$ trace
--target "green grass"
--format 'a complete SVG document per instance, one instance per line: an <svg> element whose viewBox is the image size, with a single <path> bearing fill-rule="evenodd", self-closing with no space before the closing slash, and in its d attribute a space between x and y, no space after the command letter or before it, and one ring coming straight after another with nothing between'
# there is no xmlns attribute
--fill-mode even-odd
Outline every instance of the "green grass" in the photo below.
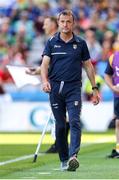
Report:
<svg viewBox="0 0 119 180"><path fill-rule="evenodd" d="M113 132L109 133L99 134L101 133L94 133L96 134L88 133L84 133L83 137L82 138L82 145L80 153L78 157L79 161L80 161L80 165L79 169L75 172L62 172L58 170L60 165L58 154L46 154L38 157L37 161L36 163L32 163L33 158L28 159L13 163L0 166L0 179L119 179L119 159L107 159L106 156L111 150L114 146L114 142L113 144L112 139L113 137L114 139ZM12 139L10 140L8 144L0 144L0 162L2 162L10 159L14 159L18 157L21 157L25 155L34 154L36 147L37 144L31 144L33 143L25 144L24 142L25 140L24 135L26 134L21 134L21 138L22 138L23 144L15 144L15 141L12 145ZM50 144L47 144L47 138L49 138L49 135L45 137L44 142L41 147L41 148L40 152L44 152L50 145L52 142L49 141ZM107 138L108 140L107 142L103 143L95 143L94 140L100 140L99 137L103 140ZM16 138L18 134L14 134L13 138ZM39 138L39 134L35 134L36 136L34 137ZM2 134L0 134L0 138Z"/></svg>

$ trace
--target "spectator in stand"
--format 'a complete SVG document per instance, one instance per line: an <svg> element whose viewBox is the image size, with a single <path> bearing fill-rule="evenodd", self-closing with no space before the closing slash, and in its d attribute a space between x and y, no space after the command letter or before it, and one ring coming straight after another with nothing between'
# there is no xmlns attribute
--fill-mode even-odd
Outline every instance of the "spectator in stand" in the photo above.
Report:
<svg viewBox="0 0 119 180"><path fill-rule="evenodd" d="M24 29L25 33L25 36L30 39L32 39L34 36L34 34L33 23L34 25L33 21L28 19L28 14L29 16L28 11L22 11L20 14L20 19L14 23L14 30L16 33L20 33L18 32L22 29Z"/></svg>
<svg viewBox="0 0 119 180"><path fill-rule="evenodd" d="M79 19L79 15L80 11L83 11L85 15L86 18L88 18L90 14L91 9L90 6L86 1L87 0L76 0L72 2L72 7L73 5L72 10L73 12L76 17L76 19Z"/></svg>
<svg viewBox="0 0 119 180"><path fill-rule="evenodd" d="M13 46L12 51L13 49L12 55L10 60L10 64L15 65L26 65L27 50L23 45L21 40L21 43L20 41L18 42L17 43L17 44Z"/></svg>
<svg viewBox="0 0 119 180"><path fill-rule="evenodd" d="M102 51L102 48L98 41L96 39L96 34L94 29L92 28L90 28L85 31L85 36L88 48L90 53L91 59L93 62L96 62L100 59Z"/></svg>
<svg viewBox="0 0 119 180"><path fill-rule="evenodd" d="M102 53L100 58L99 61L98 60L96 67L97 65L97 72L100 76L104 78L104 72L107 65L108 60L110 55L113 53L112 46L111 42L107 40L104 40L102 44Z"/></svg>
<svg viewBox="0 0 119 180"><path fill-rule="evenodd" d="M79 18L78 23L82 30L86 30L86 29L90 28L91 24L91 19L90 18L86 16L85 11L84 13L83 9L80 10L78 16L79 14Z"/></svg>
<svg viewBox="0 0 119 180"><path fill-rule="evenodd" d="M30 51L28 53L27 64L31 66L37 66L41 64L42 54L43 48L44 50L44 45L46 40L46 36L44 34L43 27L43 23L41 19L40 18L39 16L34 23L34 29L35 35L33 39L31 44Z"/></svg>
<svg viewBox="0 0 119 180"><path fill-rule="evenodd" d="M28 5L26 9L27 9L28 13L29 20L35 21L40 15L41 17L41 9L37 6L33 0L29 0L28 3Z"/></svg>
<svg viewBox="0 0 119 180"><path fill-rule="evenodd" d="M4 21L0 27L0 74L1 82L7 81L8 77L8 74L6 68L5 69L6 63L7 65L9 61L8 60L8 51L9 47L8 42L8 32L9 26L7 22L7 18L5 18Z"/></svg>
<svg viewBox="0 0 119 180"><path fill-rule="evenodd" d="M115 37L115 35L112 31L108 30L104 33L104 36L103 41L107 41L112 45L114 41Z"/></svg>
<svg viewBox="0 0 119 180"><path fill-rule="evenodd" d="M96 26L95 25L96 29L96 37L99 43L102 44L104 37L104 33L107 31L106 20L99 20L98 23L95 23L96 21L94 22L95 24Z"/></svg>
<svg viewBox="0 0 119 180"><path fill-rule="evenodd" d="M52 8L51 10L50 3L47 1L43 1L39 3L41 4L39 5L41 12L41 16L43 17L47 16L51 16L52 14Z"/></svg>
<svg viewBox="0 0 119 180"><path fill-rule="evenodd" d="M58 0L58 6L52 10L53 14L53 16L55 16L63 10L68 9L70 9L70 4L71 6L70 1L71 0Z"/></svg>
<svg viewBox="0 0 119 180"><path fill-rule="evenodd" d="M113 46L113 51L119 51L119 32L115 38L115 40L112 46Z"/></svg>
<svg viewBox="0 0 119 180"><path fill-rule="evenodd" d="M119 30L119 20L118 13L116 8L109 8L108 11L107 24L107 28L113 32L118 32Z"/></svg>
<svg viewBox="0 0 119 180"><path fill-rule="evenodd" d="M108 60L110 55L113 53L112 44L110 41L106 40L104 40L102 44L102 52L101 59L99 60L103 61L107 61Z"/></svg>

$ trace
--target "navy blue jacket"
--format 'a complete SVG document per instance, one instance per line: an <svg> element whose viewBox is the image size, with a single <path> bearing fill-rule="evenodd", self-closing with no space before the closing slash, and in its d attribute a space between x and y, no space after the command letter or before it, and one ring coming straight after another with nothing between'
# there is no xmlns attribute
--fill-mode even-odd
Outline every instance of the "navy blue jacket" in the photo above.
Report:
<svg viewBox="0 0 119 180"><path fill-rule="evenodd" d="M49 39L44 50L43 55L43 56L46 55L50 57L50 63L49 72L48 76L50 80L57 81L63 81L68 82L77 81L81 81L82 67L82 62L87 60L91 58L90 57L88 49L85 41L79 37L73 34L73 38L69 41L67 43L63 41L60 37L60 33L56 33L53 37Z"/></svg>

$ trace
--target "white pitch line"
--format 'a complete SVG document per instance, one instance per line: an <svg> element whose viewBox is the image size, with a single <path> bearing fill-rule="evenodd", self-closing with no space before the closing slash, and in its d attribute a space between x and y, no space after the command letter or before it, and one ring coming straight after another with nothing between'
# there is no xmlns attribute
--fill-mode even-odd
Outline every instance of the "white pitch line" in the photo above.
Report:
<svg viewBox="0 0 119 180"><path fill-rule="evenodd" d="M24 160L29 159L34 157L34 154L29 154L31 155L28 155L17 158L11 160L3 161L5 162L0 162L0 166L1 166L12 163ZM41 156L45 154L46 153L39 153L38 156L40 155Z"/></svg>
<svg viewBox="0 0 119 180"><path fill-rule="evenodd" d="M20 161L32 158L34 157L34 154L30 154L32 155L28 155L20 157L15 159L9 160L2 162L0 162L0 166L1 166L12 163L19 161ZM107 142L110 140L108 138L103 140L102 139L101 137L96 143L99 143L104 142L102 143ZM81 147L89 146L93 144L95 144L95 142L91 143L88 143L84 144L86 143L82 144L81 143ZM43 156L41 155L45 155L45 153L39 153L38 155Z"/></svg>
<svg viewBox="0 0 119 180"><path fill-rule="evenodd" d="M36 179L36 177L21 177L21 179Z"/></svg>
<svg viewBox="0 0 119 180"><path fill-rule="evenodd" d="M52 173L50 172L40 172L37 174L44 175L48 175Z"/></svg>

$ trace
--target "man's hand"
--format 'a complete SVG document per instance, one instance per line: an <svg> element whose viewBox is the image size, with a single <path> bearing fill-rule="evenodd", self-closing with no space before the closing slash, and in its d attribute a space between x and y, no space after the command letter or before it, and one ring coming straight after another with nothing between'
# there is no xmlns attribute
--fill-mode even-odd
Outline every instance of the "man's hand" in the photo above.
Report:
<svg viewBox="0 0 119 180"><path fill-rule="evenodd" d="M40 67L36 67L38 68L28 68L26 71L27 74L34 75L40 75Z"/></svg>
<svg viewBox="0 0 119 180"><path fill-rule="evenodd" d="M112 85L112 89L114 93L119 94L119 86L114 85L113 87Z"/></svg>
<svg viewBox="0 0 119 180"><path fill-rule="evenodd" d="M48 81L44 83L42 83L42 88L44 92L49 93L51 90L51 86L49 82Z"/></svg>
<svg viewBox="0 0 119 180"><path fill-rule="evenodd" d="M92 102L95 106L96 105L100 102L101 97L100 99L99 91L96 89L94 89L93 92Z"/></svg>

